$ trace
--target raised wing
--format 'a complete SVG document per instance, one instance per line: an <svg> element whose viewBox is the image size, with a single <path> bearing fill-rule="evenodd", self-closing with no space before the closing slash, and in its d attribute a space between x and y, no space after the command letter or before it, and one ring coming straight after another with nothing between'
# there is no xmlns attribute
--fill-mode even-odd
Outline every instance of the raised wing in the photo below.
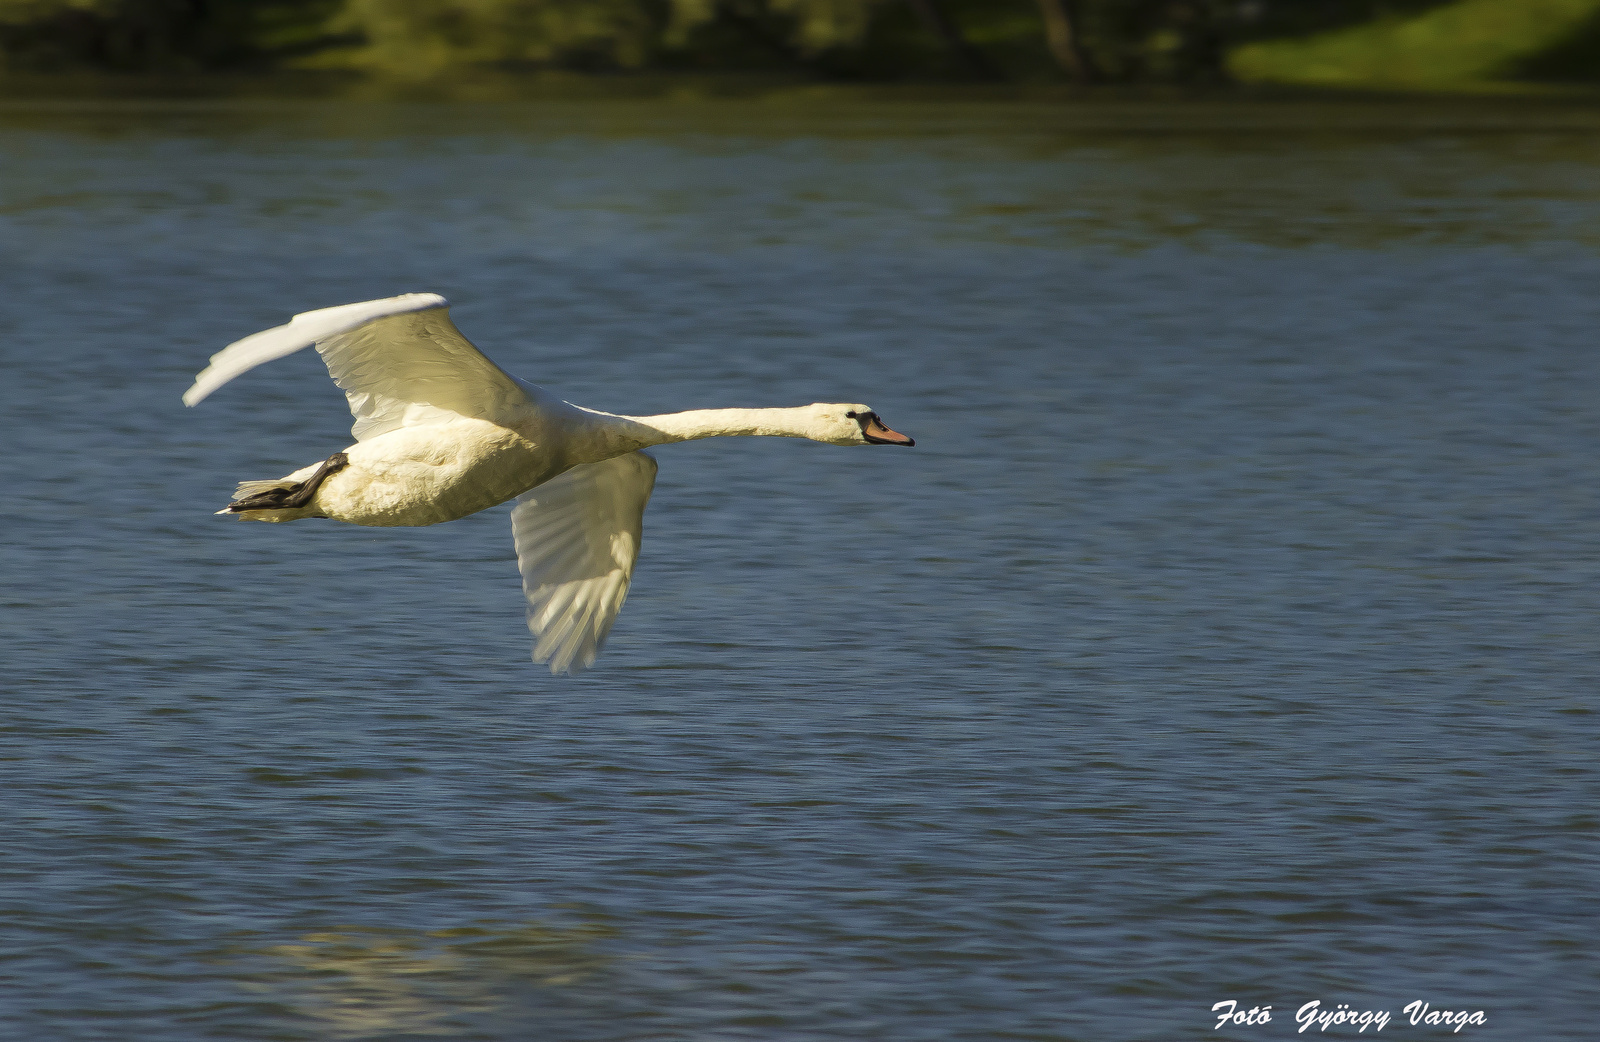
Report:
<svg viewBox="0 0 1600 1042"><path fill-rule="evenodd" d="M653 489L657 468L655 460L641 451L573 468L520 496L511 514L514 539L528 607L527 618L534 640L533 661L549 664L552 673L575 673L592 665L625 600L641 542L643 512Z"/></svg>
<svg viewBox="0 0 1600 1042"><path fill-rule="evenodd" d="M356 421L352 431L360 441L399 427L411 406L433 406L467 416L496 420L529 401L519 385L461 335L447 316L448 303L441 295L417 293L302 313L288 323L242 339L219 352L183 397L191 407L235 377L263 363L315 344L336 383L346 394Z"/></svg>

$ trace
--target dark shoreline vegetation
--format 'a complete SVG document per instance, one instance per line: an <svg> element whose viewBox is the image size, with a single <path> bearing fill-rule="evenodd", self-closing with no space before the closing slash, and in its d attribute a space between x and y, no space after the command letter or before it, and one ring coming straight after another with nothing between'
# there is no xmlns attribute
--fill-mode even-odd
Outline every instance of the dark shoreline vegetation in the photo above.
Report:
<svg viewBox="0 0 1600 1042"><path fill-rule="evenodd" d="M140 89L226 91L230 80L246 91L341 93L365 84L494 83L501 94L517 80L560 92L579 77L614 81L608 90L651 92L661 82L704 82L713 94L806 84L959 84L1007 90L1070 86L1096 93L1169 89L1208 91L1246 83L1369 90L1512 91L1600 83L1600 0L368 0L0 0L0 96Z"/></svg>
<svg viewBox="0 0 1600 1042"><path fill-rule="evenodd" d="M691 123L724 110L743 130L758 111L780 121L773 129L860 113L878 135L897 136L896 120L911 120L905 131L916 134L925 117L939 125L963 112L962 125L1001 118L1011 131L1039 120L1088 132L1210 133L1246 130L1287 134L1346 130L1362 133L1455 127L1464 132L1502 133L1529 130L1590 128L1600 116L1600 87L1586 86L1511 93L1371 91L1220 86L1197 90L1163 86L1082 89L1061 85L990 87L940 83L864 84L678 74L627 75L480 75L407 82L351 75L213 74L150 76L108 74L0 77L0 116L7 125L122 112L342 111L421 108L482 109L514 113L522 110L597 114L607 112L642 129L680 109Z"/></svg>

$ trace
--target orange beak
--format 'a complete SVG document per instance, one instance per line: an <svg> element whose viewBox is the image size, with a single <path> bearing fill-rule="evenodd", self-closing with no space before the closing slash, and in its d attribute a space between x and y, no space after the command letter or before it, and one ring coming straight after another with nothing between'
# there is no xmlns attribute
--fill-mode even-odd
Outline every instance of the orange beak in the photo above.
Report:
<svg viewBox="0 0 1600 1042"><path fill-rule="evenodd" d="M899 445L910 447L915 445L914 439L887 428L875 413L867 416L862 424L863 435L869 443Z"/></svg>

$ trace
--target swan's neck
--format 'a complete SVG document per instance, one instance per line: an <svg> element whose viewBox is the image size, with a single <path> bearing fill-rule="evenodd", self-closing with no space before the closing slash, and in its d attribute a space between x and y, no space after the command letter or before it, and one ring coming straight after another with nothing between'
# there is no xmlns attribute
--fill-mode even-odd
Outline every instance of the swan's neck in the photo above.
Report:
<svg viewBox="0 0 1600 1042"><path fill-rule="evenodd" d="M643 438L639 447L721 436L766 436L811 437L814 418L809 407L792 408L744 409L708 409L639 417L620 417L631 422L634 436Z"/></svg>

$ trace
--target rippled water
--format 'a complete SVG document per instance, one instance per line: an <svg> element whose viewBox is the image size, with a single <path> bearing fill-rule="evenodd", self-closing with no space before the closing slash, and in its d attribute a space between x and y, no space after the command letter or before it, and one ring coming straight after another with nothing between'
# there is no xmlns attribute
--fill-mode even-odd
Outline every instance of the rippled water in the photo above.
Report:
<svg viewBox="0 0 1600 1042"><path fill-rule="evenodd" d="M0 656L2 1032L17 1039L1151 1039L1294 1036L1299 1006L1484 1010L1459 1038L1587 1040L1600 1005L1596 686L1600 674L1599 113L1528 107L775 103L19 104L0 110ZM621 411L864 399L917 449L849 451L779 439L665 447L633 594L597 670L573 681L531 665L505 507L429 530L247 525L212 516L241 478L278 476L348 443L344 403L309 352L257 370L191 411L178 398L209 353L294 311L413 290L447 293L459 326L508 369L581 403ZM1272 1024L1211 1032L1215 1001L1273 1005Z"/></svg>

